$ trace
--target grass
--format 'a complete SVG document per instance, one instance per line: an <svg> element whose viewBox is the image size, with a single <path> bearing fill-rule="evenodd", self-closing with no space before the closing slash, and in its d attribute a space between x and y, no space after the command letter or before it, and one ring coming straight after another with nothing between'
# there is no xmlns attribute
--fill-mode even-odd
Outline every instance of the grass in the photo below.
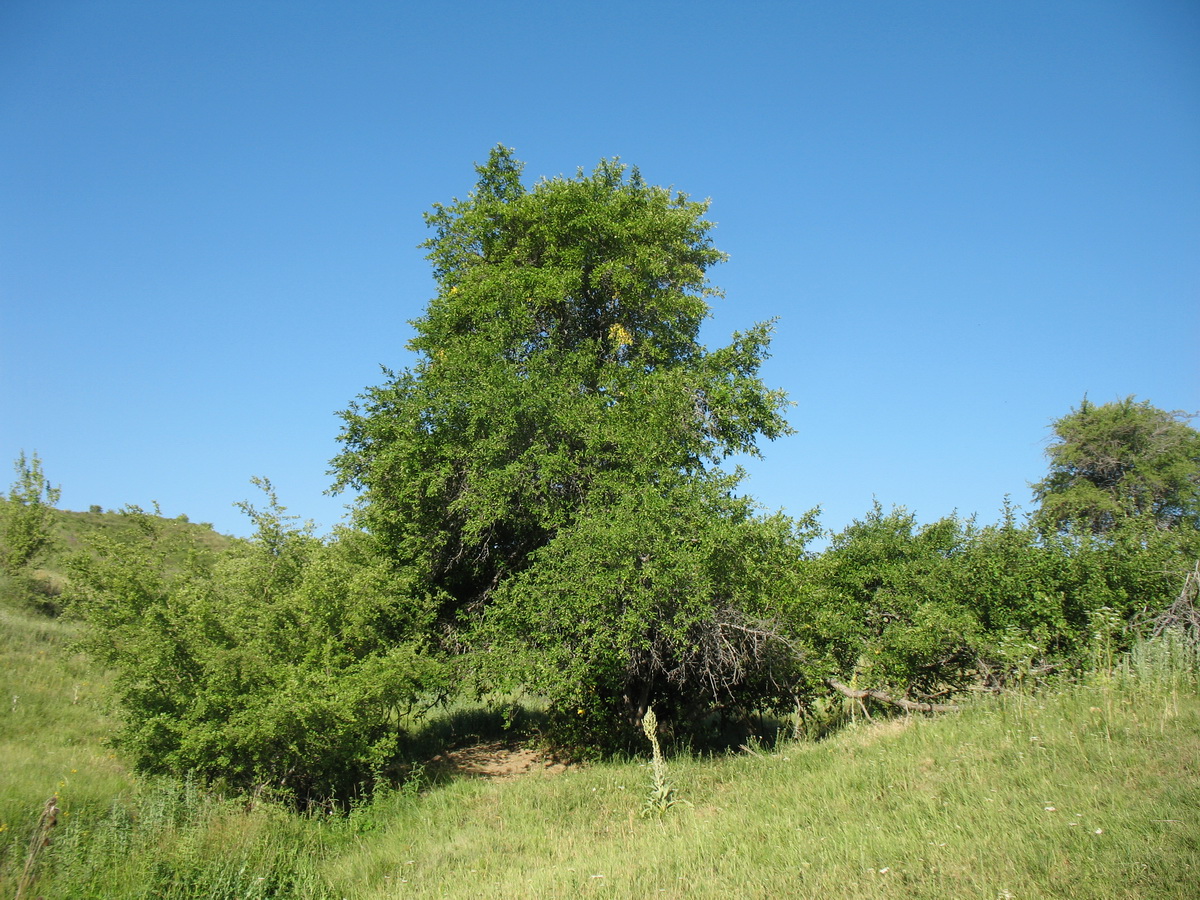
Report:
<svg viewBox="0 0 1200 900"><path fill-rule="evenodd" d="M60 812L48 846L37 854L36 880L27 896L86 898L161 897L321 897L327 895L314 866L325 853L320 823L287 813L278 804L225 800L207 794L192 784L133 776L106 741L116 722L105 695L106 678L70 648L79 625L0 605L0 823L0 897L14 896L20 884L41 813L49 798L56 797Z"/></svg>
<svg viewBox="0 0 1200 900"><path fill-rule="evenodd" d="M132 786L130 776L104 741L115 723L107 701L103 674L96 674L85 657L70 650L79 624L48 619L0 605L0 760L4 761L0 783L0 827L18 822L24 809L39 808L57 791L69 793L76 801L87 804L102 803Z"/></svg>
<svg viewBox="0 0 1200 900"><path fill-rule="evenodd" d="M134 776L105 742L116 721L105 697L105 678L70 649L75 625L0 606L0 897L15 895L39 813L55 792L62 812L26 896L87 898L202 897L390 898L395 897L610 897L1031 898L1192 898L1200 875L1200 701L1194 669L1146 652L1110 672L1043 692L981 699L955 715L862 721L823 741L780 744L732 756L668 758L670 780L682 801L658 817L639 816L654 778L649 758L573 768L555 777L529 776L515 781L448 780L381 793L345 815L300 816L267 799L221 799L187 783ZM494 731L496 715L458 711L441 728L448 740Z"/></svg>
<svg viewBox="0 0 1200 900"><path fill-rule="evenodd" d="M0 600L50 615L59 615L63 610L62 595L68 584L67 570L70 557L87 549L96 538L119 542L141 540L142 533L133 519L116 511L83 512L51 509L50 544L28 571L17 577L0 574ZM238 547L239 539L218 533L207 523L189 523L186 516L171 518L151 516L159 530L159 537L165 550L165 562L168 568L179 569L192 551L216 553ZM0 515L10 502L0 497Z"/></svg>
<svg viewBox="0 0 1200 900"><path fill-rule="evenodd" d="M651 773L645 764L607 765L572 771L554 780L502 784L458 783L417 803L406 800L374 811L386 825L373 839L329 863L335 893L346 897L552 897L583 896L908 898L1091 897L1194 897L1200 836L1200 706L1193 682L1182 685L1129 674L1117 680L1066 688L1057 694L982 702L955 717L902 719L854 728L818 744L783 744L769 752L714 760L672 760L671 777L690 807L676 807L659 821L637 816Z"/></svg>
<svg viewBox="0 0 1200 900"><path fill-rule="evenodd" d="M46 554L40 558L37 574L54 582L62 582L66 559L72 554L85 548L91 539L98 536L120 540L137 538L139 534L136 524L118 511L76 511L51 509L50 541ZM236 545L239 540L215 531L209 523L190 523L185 516L170 518L154 516L166 540L177 546L176 562L182 559L186 546L192 544L203 550L221 551ZM0 497L0 510L10 502Z"/></svg>

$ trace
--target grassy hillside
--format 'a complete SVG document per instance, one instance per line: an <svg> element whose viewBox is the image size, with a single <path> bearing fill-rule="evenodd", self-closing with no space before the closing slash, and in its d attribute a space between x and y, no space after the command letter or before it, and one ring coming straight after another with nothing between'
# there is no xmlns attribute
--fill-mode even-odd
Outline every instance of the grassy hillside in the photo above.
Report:
<svg viewBox="0 0 1200 900"><path fill-rule="evenodd" d="M52 509L51 542L45 553L37 559L32 575L36 594L53 599L66 585L66 566L71 555L84 549L96 538L105 538L119 541L136 539L139 529L133 520L117 511L98 511L82 512ZM190 523L182 516L174 518L155 518L162 530L162 538L171 549L167 562L181 562L189 547L213 551L219 551L235 546L240 540L215 532L208 523ZM20 586L13 584L4 576L0 574L0 600L18 593L28 593L28 585ZM9 501L0 498L0 516Z"/></svg>
<svg viewBox="0 0 1200 900"><path fill-rule="evenodd" d="M0 896L15 896L26 870L41 811L53 795L61 809L48 846L33 855L26 897L632 897L1010 898L1192 898L1200 876L1200 703L1194 671L1147 652L1078 686L980 700L957 715L861 722L826 740L750 749L733 756L668 760L668 776L684 802L659 816L640 816L652 779L647 759L595 765L504 781L458 778L422 782L366 800L348 815L298 815L268 801L223 800L188 784L133 776L105 740L116 720L105 696L105 678L70 648L77 625L3 608L0 624Z"/></svg>
<svg viewBox="0 0 1200 900"><path fill-rule="evenodd" d="M807 897L820 898L1195 897L1200 857L1200 707L1193 687L1131 676L1036 698L1018 697L978 704L957 717L900 719L851 729L824 743L788 745L731 758L673 762L670 774L686 805L657 820L637 816L650 781L645 764L598 766L547 780L503 784L457 783L416 801L399 798L373 812L380 831L330 863L326 873L341 896L494 897Z"/></svg>
<svg viewBox="0 0 1200 900"><path fill-rule="evenodd" d="M98 535L117 539L132 538L137 534L136 524L118 511L96 511L84 512L54 509L53 514L52 544L41 564L42 570L57 574L62 572L66 558L72 553L84 548L89 540ZM180 544L190 541L205 549L220 550L234 545L238 540L216 532L209 523L190 523L184 515L176 518L158 518L165 536ZM0 507L9 501L0 500Z"/></svg>

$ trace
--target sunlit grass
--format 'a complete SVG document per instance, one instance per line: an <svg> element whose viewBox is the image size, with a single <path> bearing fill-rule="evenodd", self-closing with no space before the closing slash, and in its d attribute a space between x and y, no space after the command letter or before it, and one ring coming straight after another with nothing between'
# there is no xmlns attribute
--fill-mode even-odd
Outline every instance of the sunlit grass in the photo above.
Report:
<svg viewBox="0 0 1200 900"><path fill-rule="evenodd" d="M71 644L78 626L0 607L0 759L4 760L0 777L0 823L15 824L24 809L39 807L56 792L67 802L106 804L109 799L131 785L129 775L104 740L114 727L102 673L98 675L83 656L72 652Z"/></svg>
<svg viewBox="0 0 1200 900"><path fill-rule="evenodd" d="M560 897L579 895L698 897L1154 897L1192 897L1199 874L1195 852L1200 833L1200 786L1195 767L1200 745L1200 704L1192 681L1139 678L1127 675L1034 698L1016 697L980 702L956 717L897 719L856 727L824 743L782 745L771 752L710 760L671 760L672 781L691 805L676 807L660 821L637 815L652 775L645 764L603 765L570 771L552 780L456 784L419 799L398 798L371 811L382 825L377 836L329 863L330 876L341 896Z"/></svg>
<svg viewBox="0 0 1200 900"><path fill-rule="evenodd" d="M787 743L733 756L668 758L670 781L682 800L659 817L640 816L654 778L649 760L599 764L501 782L447 778L421 782L365 800L347 815L299 815L267 800L221 799L190 784L132 776L105 740L115 724L100 675L70 649L75 625L0 608L0 896L12 896L27 858L30 837L46 799L57 792L63 814L38 862L32 897L135 897L611 897L1030 898L1192 898L1200 878L1200 702L1193 667L1146 650L1114 671L1054 690L981 699L955 715L862 721L821 742ZM414 737L413 750L503 734L504 711L459 708Z"/></svg>

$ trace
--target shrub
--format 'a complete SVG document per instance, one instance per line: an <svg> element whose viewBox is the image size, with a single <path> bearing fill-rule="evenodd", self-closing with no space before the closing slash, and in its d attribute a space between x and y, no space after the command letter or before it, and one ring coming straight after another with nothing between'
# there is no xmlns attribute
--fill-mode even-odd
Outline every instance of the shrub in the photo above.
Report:
<svg viewBox="0 0 1200 900"><path fill-rule="evenodd" d="M756 518L746 503L691 486L630 492L582 515L574 527L563 530L536 558L535 564L509 581L497 594L479 633L484 665L512 682L526 684L550 699L555 737L569 744L629 749L640 742L643 715L652 703L675 736L704 740L710 713L740 715L748 708L790 706L797 660L777 611L808 534L786 517Z"/></svg>
<svg viewBox="0 0 1200 900"><path fill-rule="evenodd" d="M125 512L136 519L145 539L133 544L99 540L89 555L77 557L72 565L76 599L92 626L90 649L116 672L116 688L126 712L122 743L141 770L199 777L240 791L266 786L292 794L302 804L350 794L380 774L395 752L401 719L419 696L443 688L441 663L426 652L423 641L433 609L410 592L405 576L391 568L360 533L342 530L325 542L290 524L265 481L270 503L265 512L246 505L258 528L248 546L216 557L195 551L181 571L168 571L160 522L135 510Z"/></svg>

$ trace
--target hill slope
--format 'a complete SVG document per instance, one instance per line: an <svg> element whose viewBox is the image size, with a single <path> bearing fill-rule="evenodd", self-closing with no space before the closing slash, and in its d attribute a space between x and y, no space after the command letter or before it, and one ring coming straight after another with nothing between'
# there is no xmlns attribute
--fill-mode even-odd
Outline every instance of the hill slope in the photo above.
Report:
<svg viewBox="0 0 1200 900"><path fill-rule="evenodd" d="M138 534L138 526L132 518L117 511L92 511L86 512L52 509L51 542L45 553L38 558L31 574L36 584L36 592L50 599L44 605L47 610L53 610L53 598L65 588L67 563L71 555L84 550L94 539L133 540ZM237 547L240 539L217 533L208 523L190 523L184 516L173 518L151 516L161 531L161 537L169 548L167 563L180 563L190 548L217 552ZM0 574L0 600L17 600L18 588ZM10 502L0 498L0 518Z"/></svg>
<svg viewBox="0 0 1200 900"><path fill-rule="evenodd" d="M40 812L51 795L62 810L48 846L39 852L29 896L99 897L563 897L586 896L901 898L1191 898L1200 875L1200 698L1194 673L1162 659L1140 658L1061 689L980 700L957 715L862 722L825 741L786 743L726 757L671 759L666 773L684 802L661 816L641 817L652 776L646 760L601 764L509 781L471 779L421 780L363 801L350 815L300 815L265 800L224 800L191 784L133 776L105 740L115 722L100 673L70 647L78 624L0 608L0 895L11 896L22 876Z"/></svg>

